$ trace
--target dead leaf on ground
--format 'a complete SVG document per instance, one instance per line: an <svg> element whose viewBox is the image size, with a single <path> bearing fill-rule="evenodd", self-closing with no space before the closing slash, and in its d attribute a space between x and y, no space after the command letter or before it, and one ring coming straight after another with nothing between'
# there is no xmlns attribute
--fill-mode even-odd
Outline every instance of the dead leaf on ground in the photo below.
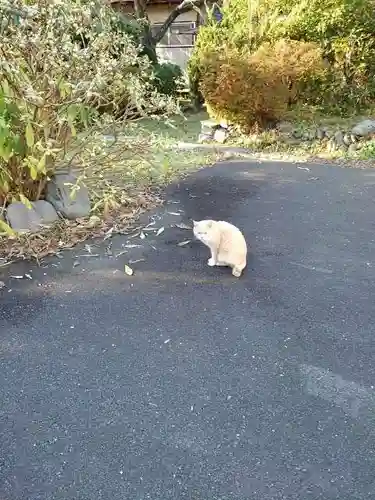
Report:
<svg viewBox="0 0 375 500"><path fill-rule="evenodd" d="M186 241L179 242L178 245L179 246L181 247L186 245L192 241L190 240L184 240Z"/></svg>
<svg viewBox="0 0 375 500"><path fill-rule="evenodd" d="M113 227L109 229L106 233L105 238L104 236L104 241L111 237L112 234L114 230L114 227Z"/></svg>
<svg viewBox="0 0 375 500"><path fill-rule="evenodd" d="M192 227L184 223L179 223L174 225L176 226L175 227L182 229L191 230L192 228Z"/></svg>
<svg viewBox="0 0 375 500"><path fill-rule="evenodd" d="M164 228L164 227L160 227L162 228L159 228L156 234L158 237L162 232L163 234Z"/></svg>
<svg viewBox="0 0 375 500"><path fill-rule="evenodd" d="M180 216L180 213L174 212L166 212L170 215L175 216Z"/></svg>
<svg viewBox="0 0 375 500"><path fill-rule="evenodd" d="M133 269L127 265L126 264L124 268L125 274L126 274L130 276L132 276L134 273Z"/></svg>

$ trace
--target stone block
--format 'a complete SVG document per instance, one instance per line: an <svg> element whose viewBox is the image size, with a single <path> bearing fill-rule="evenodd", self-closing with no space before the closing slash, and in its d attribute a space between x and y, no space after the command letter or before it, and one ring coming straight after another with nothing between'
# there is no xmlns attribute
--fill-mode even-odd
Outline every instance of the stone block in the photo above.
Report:
<svg viewBox="0 0 375 500"><path fill-rule="evenodd" d="M83 184L79 183L78 188L74 188L77 184L77 178L71 174L55 174L47 184L46 196L46 200L50 202L58 212L68 219L75 219L89 215L91 207L88 190Z"/></svg>
<svg viewBox="0 0 375 500"><path fill-rule="evenodd" d="M368 119L362 121L355 126L353 128L351 132L353 135L362 137L366 137L375 133L375 120Z"/></svg>
<svg viewBox="0 0 375 500"><path fill-rule="evenodd" d="M36 232L40 230L44 227L50 225L59 219L57 212L51 204L41 199L40 201L32 202L30 208L21 202L14 202L9 205L7 209L6 218L9 225L17 232Z"/></svg>

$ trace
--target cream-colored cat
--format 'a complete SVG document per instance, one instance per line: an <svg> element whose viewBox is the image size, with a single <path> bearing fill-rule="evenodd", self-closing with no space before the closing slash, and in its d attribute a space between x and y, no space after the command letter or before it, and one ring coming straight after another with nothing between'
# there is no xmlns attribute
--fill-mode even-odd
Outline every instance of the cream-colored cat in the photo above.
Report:
<svg viewBox="0 0 375 500"><path fill-rule="evenodd" d="M194 225L193 230L195 236L207 246L211 249L211 257L208 261L208 266L228 266L232 268L232 274L236 277L240 277L244 268L246 267L247 247L245 239L242 233L236 226L224 221L204 220L200 221L193 221Z"/></svg>

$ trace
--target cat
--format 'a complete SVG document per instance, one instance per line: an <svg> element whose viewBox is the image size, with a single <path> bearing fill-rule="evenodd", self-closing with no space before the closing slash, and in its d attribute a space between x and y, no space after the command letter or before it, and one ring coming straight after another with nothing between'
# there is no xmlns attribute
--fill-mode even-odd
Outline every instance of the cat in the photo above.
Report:
<svg viewBox="0 0 375 500"><path fill-rule="evenodd" d="M240 277L246 265L247 251L247 247L245 239L241 231L236 226L224 221L203 220L199 221L193 221L193 230L195 237L209 247L211 252L211 257L208 261L208 266L226 266L231 267L233 276Z"/></svg>

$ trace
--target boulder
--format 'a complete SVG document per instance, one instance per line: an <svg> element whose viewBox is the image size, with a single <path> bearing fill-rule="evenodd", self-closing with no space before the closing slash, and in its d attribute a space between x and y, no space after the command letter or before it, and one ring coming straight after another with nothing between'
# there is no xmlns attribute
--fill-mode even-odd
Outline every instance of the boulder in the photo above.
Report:
<svg viewBox="0 0 375 500"><path fill-rule="evenodd" d="M204 134L200 133L198 137L198 142L201 144L205 142L208 142L212 140L213 138L214 137L210 134Z"/></svg>
<svg viewBox="0 0 375 500"><path fill-rule="evenodd" d="M217 142L222 144L225 142L229 135L227 129L222 128L218 128L220 129L215 130L213 138L215 142Z"/></svg>
<svg viewBox="0 0 375 500"><path fill-rule="evenodd" d="M343 141L346 146L350 146L352 143L351 139L351 135L347 133L343 135Z"/></svg>
<svg viewBox="0 0 375 500"><path fill-rule="evenodd" d="M213 135L215 130L220 127L220 124L214 120L203 120L205 121L201 121L201 133L205 135L211 135L211 138Z"/></svg>
<svg viewBox="0 0 375 500"><path fill-rule="evenodd" d="M40 201L32 202L30 208L21 202L13 202L8 207L6 216L8 224L17 232L37 232L43 227L50 225L59 219L57 212L51 204L41 199Z"/></svg>
<svg viewBox="0 0 375 500"><path fill-rule="evenodd" d="M326 132L324 128L318 128L316 132L316 138L319 140L323 140L325 137L326 136Z"/></svg>
<svg viewBox="0 0 375 500"><path fill-rule="evenodd" d="M338 131L334 134L333 139L337 147L340 148L345 147L344 135L342 131Z"/></svg>
<svg viewBox="0 0 375 500"><path fill-rule="evenodd" d="M83 184L78 183L78 188L74 190L74 186L77 186L77 178L71 174L55 174L47 184L46 195L46 200L50 202L58 212L68 219L74 219L82 217L86 217L90 213L91 207L88 190Z"/></svg>
<svg viewBox="0 0 375 500"><path fill-rule="evenodd" d="M349 153L353 153L357 151L359 148L359 144L357 143L353 143L349 145L348 150Z"/></svg>
<svg viewBox="0 0 375 500"><path fill-rule="evenodd" d="M352 134L356 136L365 137L375 133L375 120L368 119L362 121L356 125L355 125L351 131Z"/></svg>

